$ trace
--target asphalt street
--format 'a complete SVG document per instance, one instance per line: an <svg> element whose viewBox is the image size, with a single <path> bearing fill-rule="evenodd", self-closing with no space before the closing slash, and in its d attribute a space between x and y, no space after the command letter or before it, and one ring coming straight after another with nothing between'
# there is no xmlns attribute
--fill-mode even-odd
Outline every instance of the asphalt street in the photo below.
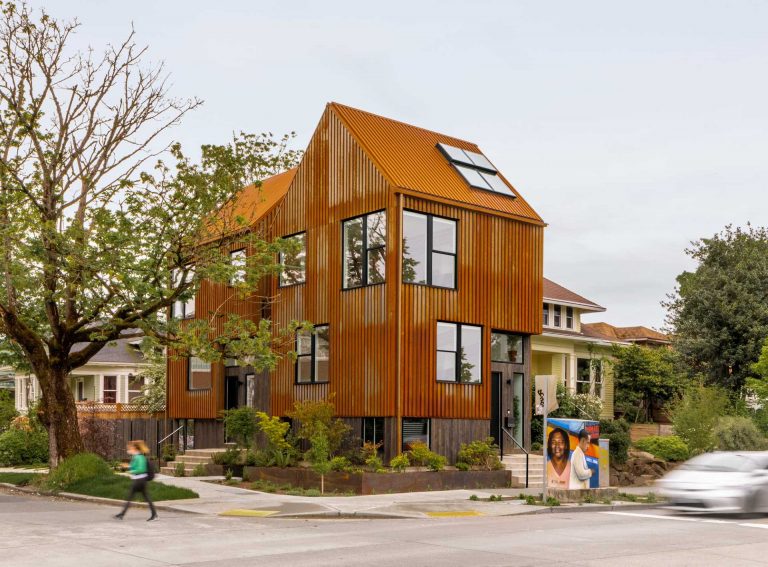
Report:
<svg viewBox="0 0 768 567"><path fill-rule="evenodd" d="M328 565L425 566L624 565L768 565L768 520L678 516L662 510L642 510L622 512L583 512L505 517L449 517L422 519L331 519L325 520L227 517L165 512L158 522L146 523L147 511L134 507L122 522L112 519L115 507L0 492L0 564L4 567L46 566L50 567L149 566L316 566Z"/></svg>

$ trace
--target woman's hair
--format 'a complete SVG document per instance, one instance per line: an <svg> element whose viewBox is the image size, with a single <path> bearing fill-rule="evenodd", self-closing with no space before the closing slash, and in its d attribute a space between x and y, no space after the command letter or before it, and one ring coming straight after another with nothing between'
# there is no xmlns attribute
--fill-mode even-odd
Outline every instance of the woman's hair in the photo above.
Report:
<svg viewBox="0 0 768 567"><path fill-rule="evenodd" d="M129 442L129 445L145 455L149 453L149 449L143 440L134 440Z"/></svg>
<svg viewBox="0 0 768 567"><path fill-rule="evenodd" d="M552 452L552 447L554 436L559 433L563 437L566 451L565 456L567 458L570 451L570 442L568 433L563 429L559 427L555 427L549 434L547 440L547 454L551 456Z"/></svg>

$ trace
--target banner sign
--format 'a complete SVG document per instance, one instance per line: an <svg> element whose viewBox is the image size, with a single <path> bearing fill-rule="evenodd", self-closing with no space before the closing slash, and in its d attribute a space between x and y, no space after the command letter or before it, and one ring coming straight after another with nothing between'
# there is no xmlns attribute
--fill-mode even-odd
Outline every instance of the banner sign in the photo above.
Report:
<svg viewBox="0 0 768 567"><path fill-rule="evenodd" d="M558 380L556 376L552 375L535 375L535 415L544 415L544 400L547 399L547 406L546 413L550 413L559 408L557 397L557 386Z"/></svg>

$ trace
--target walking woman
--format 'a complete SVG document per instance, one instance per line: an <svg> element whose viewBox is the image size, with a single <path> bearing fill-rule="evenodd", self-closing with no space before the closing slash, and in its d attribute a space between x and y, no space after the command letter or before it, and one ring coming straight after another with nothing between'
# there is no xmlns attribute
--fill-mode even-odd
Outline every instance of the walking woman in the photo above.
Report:
<svg viewBox="0 0 768 567"><path fill-rule="evenodd" d="M149 478L149 464L146 456L149 450L145 443L140 440L135 441L130 441L127 446L127 452L132 456L129 466L129 471L132 481L131 487L124 506L123 510L113 517L122 520L129 507L134 496L139 492L143 494L144 499L150 507L151 515L147 521L155 521L158 517L155 508L149 496L148 486Z"/></svg>

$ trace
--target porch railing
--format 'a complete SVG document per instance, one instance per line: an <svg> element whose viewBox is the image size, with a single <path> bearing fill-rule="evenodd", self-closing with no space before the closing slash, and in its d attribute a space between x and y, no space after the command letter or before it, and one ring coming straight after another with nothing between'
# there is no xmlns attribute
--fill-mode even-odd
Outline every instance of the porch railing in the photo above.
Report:
<svg viewBox="0 0 768 567"><path fill-rule="evenodd" d="M516 440L514 436L506 427L502 426L501 429L512 441L520 450L522 450L526 457L525 470L525 488L529 488L529 452Z"/></svg>

